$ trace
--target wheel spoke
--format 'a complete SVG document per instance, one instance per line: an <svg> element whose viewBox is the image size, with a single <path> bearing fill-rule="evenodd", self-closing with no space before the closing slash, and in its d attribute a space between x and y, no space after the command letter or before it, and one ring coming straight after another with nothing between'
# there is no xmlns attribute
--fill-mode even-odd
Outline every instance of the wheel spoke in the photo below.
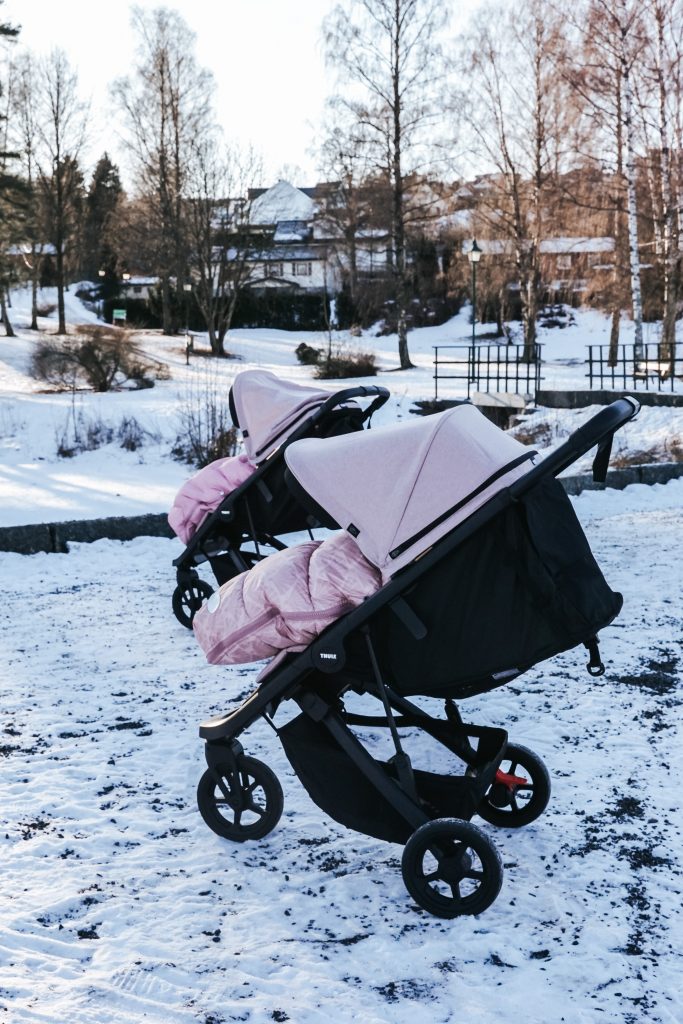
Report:
<svg viewBox="0 0 683 1024"><path fill-rule="evenodd" d="M512 792L509 799L510 805L514 812L518 813L520 809L517 800L516 793Z"/></svg>
<svg viewBox="0 0 683 1024"><path fill-rule="evenodd" d="M477 870L471 869L465 873L464 877L480 881L484 881L484 872L481 870Z"/></svg>
<svg viewBox="0 0 683 1024"><path fill-rule="evenodd" d="M462 897L460 891L460 881L455 881L457 882L450 883L450 887L452 895L453 900L457 903L461 903Z"/></svg>
<svg viewBox="0 0 683 1024"><path fill-rule="evenodd" d="M426 875L423 875L423 880L428 883L436 880L440 878L440 873L438 869Z"/></svg>

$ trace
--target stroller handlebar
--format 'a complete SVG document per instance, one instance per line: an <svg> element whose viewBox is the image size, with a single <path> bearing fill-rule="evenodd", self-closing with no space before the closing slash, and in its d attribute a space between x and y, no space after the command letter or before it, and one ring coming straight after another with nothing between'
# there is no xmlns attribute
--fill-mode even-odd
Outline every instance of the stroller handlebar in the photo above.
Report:
<svg viewBox="0 0 683 1024"><path fill-rule="evenodd" d="M316 411L315 418L321 417L336 407L351 399L369 397L374 398L373 411L380 407L389 399L390 393L387 388L377 385L358 385L335 393L328 398Z"/></svg>
<svg viewBox="0 0 683 1024"><path fill-rule="evenodd" d="M615 401L595 415L586 423L571 434L568 439L553 452L544 458L531 470L510 487L513 494L524 491L535 483L538 478L549 475L556 476L579 458L587 453L596 445L611 444L611 439L615 432L636 416L640 409L640 404L634 397L626 396Z"/></svg>

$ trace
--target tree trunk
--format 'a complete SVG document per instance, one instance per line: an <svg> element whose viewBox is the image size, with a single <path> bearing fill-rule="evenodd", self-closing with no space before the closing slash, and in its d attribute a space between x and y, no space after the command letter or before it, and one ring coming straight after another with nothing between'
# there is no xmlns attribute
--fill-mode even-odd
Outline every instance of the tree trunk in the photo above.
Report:
<svg viewBox="0 0 683 1024"><path fill-rule="evenodd" d="M658 42L657 55L657 73L659 101L660 165L662 208L662 233L663 301L663 323L658 355L661 362L669 363L669 373L674 373L675 343L675 329L680 272L678 227L673 197L667 111L667 93L664 68L665 62L665 12L663 4L657 3L654 10L657 27Z"/></svg>
<svg viewBox="0 0 683 1024"><path fill-rule="evenodd" d="M64 281L64 261L61 241L61 237L57 243L56 264L57 286L58 312L58 334L62 335L66 334L65 306L64 297L64 292L65 288Z"/></svg>
<svg viewBox="0 0 683 1024"><path fill-rule="evenodd" d="M33 257L33 268L31 280L31 286L32 290L31 299L31 322L30 329L38 331L38 294L39 272L39 257L34 252Z"/></svg>
<svg viewBox="0 0 683 1024"><path fill-rule="evenodd" d="M162 332L166 335L173 335L174 333L171 306L170 281L168 275L164 274L161 280L162 318Z"/></svg>
<svg viewBox="0 0 683 1024"><path fill-rule="evenodd" d="M626 51L625 28L625 12L621 23L622 33L620 50L626 158L627 208L628 218L629 260L631 283L632 309L634 324L634 356L639 359L643 354L642 301L640 275L640 262L638 240L635 146L633 118L633 96L629 65Z"/></svg>
<svg viewBox="0 0 683 1024"><path fill-rule="evenodd" d="M6 290L4 287L0 294L0 308L2 320L5 331L7 337L14 337L16 336L9 318L7 303L7 295Z"/></svg>

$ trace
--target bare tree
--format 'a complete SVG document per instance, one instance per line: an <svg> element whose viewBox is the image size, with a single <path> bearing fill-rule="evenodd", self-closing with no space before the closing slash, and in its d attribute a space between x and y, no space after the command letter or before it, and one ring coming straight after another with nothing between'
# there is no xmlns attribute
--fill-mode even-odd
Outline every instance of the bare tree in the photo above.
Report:
<svg viewBox="0 0 683 1024"><path fill-rule="evenodd" d="M5 80L0 81L0 99L2 106L0 115L0 313L7 337L15 335L9 316L9 289L13 271L9 251L12 244L22 238L26 212L26 189L23 181L10 170L10 164L20 155L10 149L10 125L12 109L12 66L10 61L8 73ZM19 33L19 28L8 23L0 22L0 41L15 42ZM5 0L0 0L1 7Z"/></svg>
<svg viewBox="0 0 683 1024"><path fill-rule="evenodd" d="M254 238L249 228L249 202L244 198L251 184L261 176L261 161L252 153L223 152L214 137L209 137L198 142L192 149L187 185L187 226L191 250L190 265L194 292L198 306L206 322L212 353L218 356L225 356L224 341L231 324L238 299L250 279L252 266L250 260L254 247Z"/></svg>
<svg viewBox="0 0 683 1024"><path fill-rule="evenodd" d="M438 101L443 72L438 36L448 20L448 7L444 0L347 0L336 7L323 24L328 62L336 67L347 89L339 100L365 129L374 151L377 168L384 171L390 184L392 201L391 228L394 285L397 306L399 362L402 369L412 366L408 350L406 313L409 300L409 277L406 254L406 219L410 201L409 176L425 166L427 131L434 131L440 108Z"/></svg>
<svg viewBox="0 0 683 1024"><path fill-rule="evenodd" d="M482 9L475 20L474 27L463 42L459 67L466 76L467 88L456 95L455 110L469 128L472 156L494 169L479 207L491 233L500 234L510 243L520 288L524 334L524 360L535 359L536 323L541 283L540 264L541 240L552 228L552 201L556 193L558 175L567 162L571 112L563 82L558 73L558 56L562 46L561 25L544 0L516 0L511 4L492 4Z"/></svg>
<svg viewBox="0 0 683 1024"><path fill-rule="evenodd" d="M634 321L636 351L642 351L642 305L638 226L637 165L637 125L635 99L637 64L645 42L642 17L643 5L637 0L586 0L573 10L572 19L579 35L579 47L566 71L567 79L584 106L584 112L591 131L592 148L613 172L614 188L613 193L615 252L615 274L609 363L615 364L622 306L628 291Z"/></svg>
<svg viewBox="0 0 683 1024"><path fill-rule="evenodd" d="M78 201L82 196L83 181L78 164L78 159L85 140L88 107L79 99L76 73L72 69L64 52L57 49L37 63L35 118L37 137L34 153L38 182L46 207L55 248L55 260L58 296L58 334L66 334L64 295L66 283L65 256L68 246L79 230Z"/></svg>
<svg viewBox="0 0 683 1024"><path fill-rule="evenodd" d="M30 213L27 219L27 232L28 250L26 254L26 264L31 287L31 329L38 330L38 292L42 257L46 236L41 196L36 187L36 158L35 154L38 137L36 104L37 100L37 64L29 53L23 53L13 66L13 107L15 114L14 135L22 157L23 171L32 200Z"/></svg>
<svg viewBox="0 0 683 1024"><path fill-rule="evenodd" d="M212 75L198 65L193 53L195 36L177 12L161 7L148 11L134 6L131 20L138 36L138 59L134 74L115 83L113 89L114 97L127 118L127 132L137 180L138 192L143 196L152 219L147 227L154 242L156 267L161 280L163 331L168 334L177 333L179 303L172 303L172 287L178 288L187 275L188 249L184 211L184 199L190 155L211 128L210 97L213 90Z"/></svg>
<svg viewBox="0 0 683 1024"><path fill-rule="evenodd" d="M646 86L650 87L650 109L644 111L645 133L650 120L654 127L658 144L650 149L655 162L648 160L648 167L653 170L651 189L656 245L656 250L661 260L663 292L663 318L659 357L664 361L673 361L675 347L675 326L681 281L680 227L677 214L678 196L681 184L672 138L680 105L683 82L683 6L679 0L650 0L645 12L649 41L642 63Z"/></svg>

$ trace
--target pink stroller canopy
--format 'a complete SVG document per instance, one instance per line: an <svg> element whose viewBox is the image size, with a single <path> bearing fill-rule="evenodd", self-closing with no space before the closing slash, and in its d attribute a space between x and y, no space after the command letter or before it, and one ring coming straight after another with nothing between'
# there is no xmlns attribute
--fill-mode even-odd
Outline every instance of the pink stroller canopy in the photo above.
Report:
<svg viewBox="0 0 683 1024"><path fill-rule="evenodd" d="M388 577L412 560L530 468L526 462L536 453L497 428L473 406L465 405L406 424L380 428L357 435L345 435L321 441L315 437L294 442L284 453L289 470L307 493L341 525L355 536L362 553Z"/></svg>
<svg viewBox="0 0 683 1024"><path fill-rule="evenodd" d="M252 463L257 464L264 461L309 415L329 397L329 392L297 384L284 380L266 370L245 370L235 377L231 392L239 427L243 435L246 454Z"/></svg>

